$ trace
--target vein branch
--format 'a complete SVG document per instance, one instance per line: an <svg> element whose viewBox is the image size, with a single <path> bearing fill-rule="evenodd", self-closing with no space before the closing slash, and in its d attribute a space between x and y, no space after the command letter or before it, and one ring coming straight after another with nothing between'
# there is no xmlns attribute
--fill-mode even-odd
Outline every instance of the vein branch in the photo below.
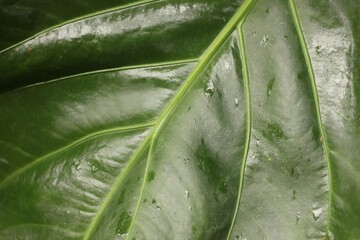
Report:
<svg viewBox="0 0 360 240"><path fill-rule="evenodd" d="M98 70L94 71L86 72L69 76L59 78L47 81L37 83L17 88L0 94L0 97L6 95L19 91L30 88L46 85L59 82L61 81L65 81L70 80L75 78L84 77L97 74L108 73L122 71L138 69L151 68L165 67L170 66L176 66L178 65L194 63L198 61L198 59L194 58L190 59L186 59L171 61L167 61L155 63L143 64L127 66L107 69Z"/></svg>
<svg viewBox="0 0 360 240"><path fill-rule="evenodd" d="M250 146L251 132L252 125L251 102L251 97L249 77L247 57L246 56L246 52L245 41L243 31L243 26L245 19L238 25L237 32L239 40L240 53L242 65L243 76L245 89L246 101L246 122L247 120L246 129L246 135L244 151L241 165L240 180L238 194L234 213L231 225L228 233L227 240L229 240L235 224L240 206L241 196L243 191L245 171L249 150Z"/></svg>
<svg viewBox="0 0 360 240"><path fill-rule="evenodd" d="M148 171L149 167L151 164L152 155L156 140L162 127L169 118L170 115L185 96L193 84L195 83L199 76L207 66L220 48L237 27L240 22L245 19L250 12L257 1L258 0L246 0L220 33L206 50L200 58L198 64L194 70L185 82L185 83L173 99L165 110L160 116L156 122L154 127L151 133L154 137L152 138L151 145L147 161L147 165L144 179L139 199L137 205L136 210L129 229L128 233L130 233L132 229L139 211L140 206L145 188ZM130 234L126 235L130 237Z"/></svg>
<svg viewBox="0 0 360 240"><path fill-rule="evenodd" d="M97 137L101 135L107 134L115 132L122 132L129 131L138 130L150 127L154 125L154 123L144 123L146 124L141 124L129 126L107 129L100 131L92 133L81 138L76 140L73 142L61 148L51 152L41 157L36 159L32 162L30 164L23 166L25 167L20 168L16 171L3 180L0 184L0 189L4 187L10 183L13 179L30 169L44 161L55 155L65 151L74 146L89 139Z"/></svg>
<svg viewBox="0 0 360 240"><path fill-rule="evenodd" d="M327 226L329 227L331 217L332 201L332 183L331 170L332 168L330 158L330 152L328 142L321 115L319 99L316 83L315 76L308 48L302 28L300 20L298 14L297 8L294 0L288 0L292 16L303 53L308 71L310 79L314 100L316 112L317 123L320 131L321 137L320 141L322 142L323 147L327 166L328 174L329 194L328 203Z"/></svg>
<svg viewBox="0 0 360 240"><path fill-rule="evenodd" d="M160 0L141 0L136 2L135 2L103 10L92 13L68 20L57 25L55 25L51 27L39 32L32 36L22 41L11 46L0 51L0 54L10 50L35 38L45 33L69 24L86 19L100 15L125 9L147 4L158 1Z"/></svg>

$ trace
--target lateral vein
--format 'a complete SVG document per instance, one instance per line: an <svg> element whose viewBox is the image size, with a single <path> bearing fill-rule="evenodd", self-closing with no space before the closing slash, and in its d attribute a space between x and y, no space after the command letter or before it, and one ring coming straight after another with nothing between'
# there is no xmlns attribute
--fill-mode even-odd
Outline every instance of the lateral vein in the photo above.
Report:
<svg viewBox="0 0 360 240"><path fill-rule="evenodd" d="M41 31L37 33L32 36L25 39L24 40L13 45L0 51L0 55L1 54L20 45L37 37L45 33L55 29L77 21L80 21L89 18L108 13L126 9L137 6L148 4L153 2L160 1L158 0L143 0L135 2L119 6L110 8L92 13L88 14L72 19L66 21Z"/></svg>
<svg viewBox="0 0 360 240"><path fill-rule="evenodd" d="M244 82L246 99L246 111L247 115L246 120L247 121L246 128L246 137L243 157L241 166L240 177L239 187L235 210L230 228L228 233L227 240L229 240L235 224L240 206L241 197L243 189L244 181L245 170L249 151L250 146L251 132L252 124L251 101L251 97L249 77L247 57L245 47L245 41L243 33L243 26L245 19L240 22L238 29L237 27L237 32L239 40L240 53L242 65Z"/></svg>
<svg viewBox="0 0 360 240"><path fill-rule="evenodd" d="M0 189L4 187L11 182L11 180L25 172L41 162L47 159L52 156L53 156L70 148L80 143L95 137L106 134L116 132L123 132L137 130L146 128L150 127L154 125L154 123L144 123L146 124L141 124L123 127L120 127L108 129L92 133L77 140L61 148L51 152L35 160L29 164L19 169L13 173L3 180L0 184Z"/></svg>
<svg viewBox="0 0 360 240"><path fill-rule="evenodd" d="M298 14L297 8L294 0L288 0L292 16L303 53L308 71L310 79L315 104L316 114L317 121L321 136L320 140L322 143L324 151L328 172L329 193L328 204L327 224L327 228L329 228L330 218L331 220L332 196L332 183L331 170L332 168L330 158L330 152L327 138L326 133L323 126L320 108L319 99L315 78L315 76L310 56L307 45Z"/></svg>
<svg viewBox="0 0 360 240"><path fill-rule="evenodd" d="M143 64L127 66L115 68L105 69L87 72L82 73L64 77L59 78L47 81L37 83L29 85L14 89L4 93L0 94L0 97L6 95L19 91L30 88L41 86L68 80L75 78L80 77L98 74L104 73L108 73L112 72L130 70L144 68L154 68L159 67L174 66L198 62L198 59L194 58L192 59L185 59L172 61L168 61L155 63Z"/></svg>
<svg viewBox="0 0 360 240"><path fill-rule="evenodd" d="M143 193L145 189L146 179L148 174L148 170L151 163L152 154L154 145L159 132L164 123L168 120L170 115L185 96L189 90L196 81L198 77L203 71L227 39L233 32L237 27L240 22L248 15L257 0L245 0L245 1L223 29L211 44L205 51L201 57L196 67L189 77L188 77L183 86L176 95L165 110L160 116L156 122L154 127L150 133L153 137L149 154L147 161L147 165L144 179L136 209L131 225L128 232L130 233L136 219L142 199ZM128 233L127 238L131 235L129 234Z"/></svg>

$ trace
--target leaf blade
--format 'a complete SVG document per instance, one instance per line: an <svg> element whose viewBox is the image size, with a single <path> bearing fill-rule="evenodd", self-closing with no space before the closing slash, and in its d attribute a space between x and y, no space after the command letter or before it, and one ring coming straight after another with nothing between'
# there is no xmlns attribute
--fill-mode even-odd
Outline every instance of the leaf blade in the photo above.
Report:
<svg viewBox="0 0 360 240"><path fill-rule="evenodd" d="M242 1L164 0L135 2L106 12L90 14L87 21L70 21L62 27L70 31L90 26L102 31L101 27L110 27L111 34L99 38L97 44L92 44L85 33L78 41L70 34L44 43L32 48L31 40L19 44L23 49L10 48L0 52L0 92L0 178L6 179L0 187L0 204L4 210L0 215L0 235L6 239L27 237L65 239L170 239L265 239L324 239L342 238L356 239L358 221L357 208L359 174L358 159L359 115L359 94L358 34L360 30L354 1L348 0L338 3L327 1L268 0L246 1L235 11ZM45 31L32 38L40 42ZM83 53L80 42L87 46ZM67 59L59 61L59 53ZM91 50L94 56L86 57Z"/></svg>

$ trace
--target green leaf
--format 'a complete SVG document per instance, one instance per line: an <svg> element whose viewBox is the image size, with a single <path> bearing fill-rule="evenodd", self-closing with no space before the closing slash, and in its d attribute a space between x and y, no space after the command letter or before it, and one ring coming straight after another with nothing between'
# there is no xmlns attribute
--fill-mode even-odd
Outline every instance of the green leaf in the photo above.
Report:
<svg viewBox="0 0 360 240"><path fill-rule="evenodd" d="M291 0L194 0L96 1L92 0L56 1L26 0L13 2L0 0L0 111L0 239L266 239L358 239L360 235L360 82L360 32L359 5L356 0L331 1Z"/></svg>

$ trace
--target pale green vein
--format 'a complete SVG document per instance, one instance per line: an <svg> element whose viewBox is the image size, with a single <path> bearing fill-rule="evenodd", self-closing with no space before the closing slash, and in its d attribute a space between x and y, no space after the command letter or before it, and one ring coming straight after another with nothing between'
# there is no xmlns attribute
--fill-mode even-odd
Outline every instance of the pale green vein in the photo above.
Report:
<svg viewBox="0 0 360 240"><path fill-rule="evenodd" d="M96 215L93 219L83 238L85 240L91 239L93 233L100 222L103 216L105 209L114 197L121 184L136 162L137 159L150 142L153 149L156 137L163 124L168 118L170 114L181 101L200 74L223 44L230 35L236 28L241 19L250 11L253 1L245 1L240 8L204 53L201 57L196 67L192 73L187 79L176 95L172 100L164 111L155 122L154 127L144 141L140 148L136 152L125 168L123 172L119 175L110 191L101 205ZM144 193L147 175L150 164L151 155L152 151L149 151L146 170L143 183L141 188L140 195L129 231L131 231L140 208L141 199Z"/></svg>
<svg viewBox="0 0 360 240"><path fill-rule="evenodd" d="M241 167L240 176L239 188L237 197L236 204L232 221L227 238L229 240L235 224L240 205L240 202L243 189L246 164L250 145L251 131L252 124L251 103L251 96L250 89L249 74L248 69L249 69L247 60L245 44L245 41L243 33L243 25L246 18L244 18L240 23L237 29L238 36L239 40L239 44L241 60L242 64L242 69L244 81L246 100L246 119L247 123L246 126L246 136L244 150Z"/></svg>
<svg viewBox="0 0 360 240"><path fill-rule="evenodd" d="M140 209L140 205L142 201L145 189L145 186L148 178L148 174L150 166L151 160L150 160L152 155L154 144L154 137L156 136L154 136L150 139L151 141L150 147L149 151L145 170L145 174L142 185L140 190L140 194L139 199L137 203L133 218L129 227L128 232L129 233L126 238L127 239L128 239L135 223L136 218Z"/></svg>
<svg viewBox="0 0 360 240"><path fill-rule="evenodd" d="M157 132L160 128L164 121L167 117L175 108L181 101L187 92L199 76L203 71L215 54L220 48L227 39L233 32L236 28L239 23L249 12L256 1L250 0L245 0L245 1L223 29L211 44L205 51L199 60L198 64L194 70L187 79L185 83L171 102L156 122L154 130Z"/></svg>
<svg viewBox="0 0 360 240"><path fill-rule="evenodd" d="M106 134L117 132L122 132L138 130L146 128L148 128L154 125L154 123L147 123L145 124L140 124L122 127L107 129L92 133L77 140L63 147L49 153L35 160L29 164L19 169L10 175L0 183L0 189L4 187L8 184L15 178L38 164L51 157L57 154L67 150L74 146L79 144L80 143L95 137Z"/></svg>
<svg viewBox="0 0 360 240"><path fill-rule="evenodd" d="M328 171L329 193L328 203L327 224L328 229L331 219L332 199L332 183L331 170L332 168L330 158L330 152L328 144L327 138L322 122L319 100L313 67L311 62L311 58L308 49L307 45L302 29L296 6L294 0L288 0L290 7L292 16L296 29L305 60L309 75L311 83L312 90L314 98L316 112L317 122L320 129L321 138L320 141L322 142L324 150L327 166Z"/></svg>
<svg viewBox="0 0 360 240"><path fill-rule="evenodd" d="M135 220L139 211L141 202L142 202L142 197L144 193L149 166L151 165L151 161L154 144L161 128L164 123L168 120L170 115L185 96L191 87L195 82L217 52L228 38L233 32L241 21L246 17L251 10L254 5L255 1L250 0L246 0L239 9L226 25L200 58L199 63L191 74L187 79L185 83L173 99L165 110L160 116L156 122L155 126L152 130L151 135L153 135L152 143L150 149L147 161L147 165L144 179L139 198L133 219L128 232L130 233L135 223Z"/></svg>
<svg viewBox="0 0 360 240"><path fill-rule="evenodd" d="M164 67L183 65L198 62L198 59L194 58L192 59L186 59L171 61L167 61L155 63L144 64L127 66L115 68L105 69L82 73L64 77L42 82L29 85L22 87L0 94L0 97L6 95L19 91L30 88L46 85L59 82L62 81L70 80L76 78L89 76L98 74L116 72L129 70L142 69L146 69Z"/></svg>
<svg viewBox="0 0 360 240"><path fill-rule="evenodd" d="M140 1L139 1L123 5L103 10L92 13L62 22L61 24L55 25L51 27L39 32L32 36L22 41L11 46L0 51L0 54L14 48L43 34L50 31L75 22L78 21L84 20L88 18L94 17L100 15L109 13L126 9L147 4L158 1L160 0L142 0Z"/></svg>
<svg viewBox="0 0 360 240"><path fill-rule="evenodd" d="M110 192L108 193L92 221L87 230L83 238L83 240L87 240L92 239L92 235L96 228L100 222L106 208L110 203L116 194L117 190L119 189L123 182L124 181L139 158L139 157L143 152L151 141L152 137L151 132L146 138L142 144L129 161L129 162L126 166L123 171L117 178L114 185L111 188Z"/></svg>

